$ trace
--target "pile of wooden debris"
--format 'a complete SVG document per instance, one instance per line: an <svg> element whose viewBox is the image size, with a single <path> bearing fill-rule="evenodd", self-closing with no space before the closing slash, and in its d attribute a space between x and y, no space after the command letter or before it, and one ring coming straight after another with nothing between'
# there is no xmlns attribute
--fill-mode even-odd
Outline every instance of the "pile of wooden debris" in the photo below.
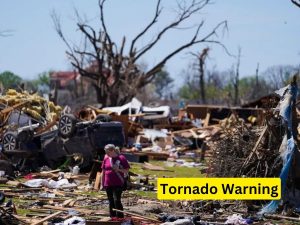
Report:
<svg viewBox="0 0 300 225"><path fill-rule="evenodd" d="M279 149L283 136L280 136L280 131L285 129L281 127L274 129L270 121L264 126L250 126L242 122L234 124L231 127L222 129L222 133L217 141L210 143L210 147L212 148L213 156L210 162L210 171L212 176L221 177L239 177L243 176L250 177L271 177L278 176L282 165L280 158L280 153Z"/></svg>

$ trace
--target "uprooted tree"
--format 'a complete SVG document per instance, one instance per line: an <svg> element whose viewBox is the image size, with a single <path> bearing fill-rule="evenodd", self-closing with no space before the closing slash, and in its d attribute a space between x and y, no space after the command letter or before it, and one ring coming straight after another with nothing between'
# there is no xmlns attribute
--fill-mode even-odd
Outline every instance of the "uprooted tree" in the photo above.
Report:
<svg viewBox="0 0 300 225"><path fill-rule="evenodd" d="M61 39L64 41L68 49L66 53L71 63L83 77L87 77L93 80L93 86L95 87L98 102L104 106L115 105L121 105L129 101L142 88L153 81L156 75L160 72L167 61L177 54L194 45L202 43L211 43L218 44L224 47L220 41L216 40L218 29L227 28L227 24L224 20L211 29L211 31L200 37L200 31L204 24L203 20L198 24L191 39L182 45L166 53L156 65L146 71L141 70L138 65L142 56L146 55L169 31L180 28L179 26L188 21L191 16L199 12L210 3L210 0L182 0L178 2L177 15L173 21L165 26L146 44L142 46L137 46L137 42L147 34L156 24L160 18L163 11L161 4L161 0L157 1L155 12L152 20L128 43L125 36L119 46L112 40L106 25L104 15L104 6L105 0L99 0L98 4L100 12L100 26L98 31L79 18L77 26L83 35L85 41L82 46L73 46L64 36L59 18L55 12L52 16L56 30Z"/></svg>

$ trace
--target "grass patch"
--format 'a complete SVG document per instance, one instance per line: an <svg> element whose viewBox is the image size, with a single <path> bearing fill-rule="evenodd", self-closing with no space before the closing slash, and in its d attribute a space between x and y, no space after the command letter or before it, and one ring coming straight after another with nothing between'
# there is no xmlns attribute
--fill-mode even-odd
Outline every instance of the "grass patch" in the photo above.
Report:
<svg viewBox="0 0 300 225"><path fill-rule="evenodd" d="M27 209L17 208L17 211L18 215L25 216L27 216L25 215L31 213L31 211Z"/></svg>
<svg viewBox="0 0 300 225"><path fill-rule="evenodd" d="M131 164L131 168L130 171L137 174L144 176L148 176L155 179L157 178L168 177L172 178L174 177L183 178L188 177L186 178L193 177L195 178L200 177L204 177L205 174L202 174L199 167L194 167L190 168L188 167L181 167L177 166L173 167L167 167L165 163L165 161L150 161L151 164L159 166L171 171L154 171L143 169L142 166L144 164ZM148 198L157 200L157 193L153 191L147 191L135 190L130 192L134 193L142 198ZM151 180L150 183L153 183L153 180ZM154 182L155 187L156 186L156 182ZM134 181L134 177L132 180Z"/></svg>
<svg viewBox="0 0 300 225"><path fill-rule="evenodd" d="M130 171L137 174L145 176L146 175L152 176L155 177L202 177L205 176L200 172L200 168L198 167L193 167L193 168L174 166L176 167L167 167L165 163L165 161L150 161L151 164L160 166L171 171L156 171L146 170L142 168L142 164L131 164L131 168Z"/></svg>
<svg viewBox="0 0 300 225"><path fill-rule="evenodd" d="M157 193L152 191L145 191L135 190L131 192L134 193L136 195L141 197L142 198L153 199L157 199Z"/></svg>
<svg viewBox="0 0 300 225"><path fill-rule="evenodd" d="M80 193L81 196L86 196L94 198L106 196L106 193L103 191L97 191L93 190L87 191L80 190L80 191L76 193Z"/></svg>
<svg viewBox="0 0 300 225"><path fill-rule="evenodd" d="M20 206L28 204L30 202L34 202L30 200L25 200L21 198L17 197L13 197L13 198L6 197L5 202L4 204L8 202L9 200L13 200L12 201L16 207L18 215L20 215L24 216L32 211L28 210L30 209L24 208L20 208Z"/></svg>

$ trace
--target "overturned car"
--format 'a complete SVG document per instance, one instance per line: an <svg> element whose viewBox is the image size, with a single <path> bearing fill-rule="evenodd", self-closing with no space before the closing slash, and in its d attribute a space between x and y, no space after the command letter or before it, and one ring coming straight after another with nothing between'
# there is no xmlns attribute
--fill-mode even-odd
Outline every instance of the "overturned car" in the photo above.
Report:
<svg viewBox="0 0 300 225"><path fill-rule="evenodd" d="M20 94L12 91L9 96L2 97L0 108L1 122L1 131L0 135L1 143L1 152L0 169L11 175L13 170L26 171L31 171L45 165L54 169L65 163L74 154L81 156L80 169L89 169L94 158L98 156L104 155L103 149L106 144L111 143L121 147L124 145L124 133L122 123L111 121L111 116L104 114L96 114L94 118L83 119L80 113L76 116L69 113L61 112L60 107L52 105L44 99L35 96L33 100L29 95Z"/></svg>
<svg viewBox="0 0 300 225"><path fill-rule="evenodd" d="M97 157L104 157L104 146L107 144L112 143L122 148L125 142L123 126L121 122L111 121L110 115L98 115L94 120L88 121L84 121L72 114L66 114L61 116L57 130L47 133L41 136L42 149L44 157L50 167L55 169L65 158L66 154L71 155L77 153L82 154L83 160L81 164L81 168L89 168L93 159Z"/></svg>

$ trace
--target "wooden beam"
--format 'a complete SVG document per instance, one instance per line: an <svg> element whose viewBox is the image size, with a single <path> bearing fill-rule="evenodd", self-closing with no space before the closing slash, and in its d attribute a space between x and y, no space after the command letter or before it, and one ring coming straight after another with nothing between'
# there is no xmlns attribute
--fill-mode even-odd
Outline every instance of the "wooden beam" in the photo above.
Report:
<svg viewBox="0 0 300 225"><path fill-rule="evenodd" d="M43 208L47 209L51 209L55 210L64 211L74 210L80 213L85 214L91 214L95 215L96 214L101 215L99 214L104 215L108 215L109 213L105 211L97 210L92 210L76 208L61 207L57 206L48 205L44 205Z"/></svg>
<svg viewBox="0 0 300 225"><path fill-rule="evenodd" d="M198 139L199 137L199 135L193 130L195 129L191 129L189 130L193 136L193 138Z"/></svg>
<svg viewBox="0 0 300 225"><path fill-rule="evenodd" d="M98 190L97 191L100 189L101 183L102 173L101 172L97 172L97 173L94 186L94 190Z"/></svg>
<svg viewBox="0 0 300 225"><path fill-rule="evenodd" d="M259 138L256 143L250 154L245 161L242 166L242 168L251 160L254 153L256 153L256 152L261 141L264 136L265 136L268 126L266 125L261 133Z"/></svg>
<svg viewBox="0 0 300 225"><path fill-rule="evenodd" d="M59 211L59 212L54 213L42 219L31 224L32 225L39 225L44 223L42 222L45 222L63 213L63 211Z"/></svg>
<svg viewBox="0 0 300 225"><path fill-rule="evenodd" d="M39 173L41 174L46 174L57 173L61 171L60 169L56 169L55 170L47 171L43 171Z"/></svg>
<svg viewBox="0 0 300 225"><path fill-rule="evenodd" d="M117 212L122 212L124 214L130 215L144 219L150 221L157 222L161 223L161 221L148 217L142 216L138 214L133 213L119 210L115 209L112 209Z"/></svg>
<svg viewBox="0 0 300 225"><path fill-rule="evenodd" d="M204 125L202 126L207 127L209 126L209 122L211 115L211 113L209 109L207 111L206 117L204 121Z"/></svg>
<svg viewBox="0 0 300 225"><path fill-rule="evenodd" d="M64 207L69 205L73 200L74 199L67 199L69 200L65 200L62 205L63 207L64 205Z"/></svg>
<svg viewBox="0 0 300 225"><path fill-rule="evenodd" d="M290 217L274 214L264 214L263 216L268 219L272 219L279 220L283 219L287 220L300 222L300 219L296 217Z"/></svg>

